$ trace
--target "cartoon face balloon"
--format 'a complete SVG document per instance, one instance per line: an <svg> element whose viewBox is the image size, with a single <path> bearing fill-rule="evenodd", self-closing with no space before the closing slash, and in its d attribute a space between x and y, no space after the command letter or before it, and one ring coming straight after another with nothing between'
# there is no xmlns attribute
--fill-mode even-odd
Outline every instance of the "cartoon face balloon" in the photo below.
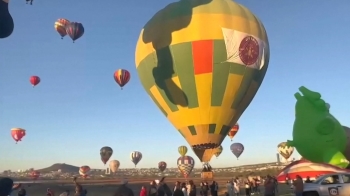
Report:
<svg viewBox="0 0 350 196"><path fill-rule="evenodd" d="M194 150L213 149L219 146L253 99L263 80L268 67L269 57L269 45L267 35L262 23L246 8L232 0L188 0L172 3L153 16L144 27L137 43L135 55L136 68L140 79L145 90L161 111L187 141Z"/></svg>
<svg viewBox="0 0 350 196"><path fill-rule="evenodd" d="M343 154L345 150L347 142L346 135L344 129L336 118L330 114L325 101L321 98L321 94L310 90L304 87L300 87L299 89L302 94L298 93L294 95L297 100L295 107L296 112L293 130L293 141L288 141L287 144L295 147L301 156L312 162L319 163L329 163L344 168L350 163Z"/></svg>

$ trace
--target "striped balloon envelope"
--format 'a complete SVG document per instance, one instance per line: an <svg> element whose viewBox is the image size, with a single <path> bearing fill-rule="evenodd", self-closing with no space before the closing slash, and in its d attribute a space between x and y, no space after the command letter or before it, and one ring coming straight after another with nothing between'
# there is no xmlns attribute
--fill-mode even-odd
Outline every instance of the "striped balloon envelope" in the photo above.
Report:
<svg viewBox="0 0 350 196"><path fill-rule="evenodd" d="M135 168L136 166L142 158L142 153L138 151L134 151L133 152L132 151L130 155L131 161L135 164Z"/></svg>
<svg viewBox="0 0 350 196"><path fill-rule="evenodd" d="M269 57L269 47L267 35L263 25L257 17L245 7L231 0L187 0L172 3L156 13L146 24L142 30L137 43L135 55L135 63L139 77L145 90L161 111L187 141L194 150L201 161L204 162L205 149L214 149L219 146L253 99L263 80L268 67Z"/></svg>
<svg viewBox="0 0 350 196"><path fill-rule="evenodd" d="M194 159L190 156L182 156L177 159L177 165L179 170L184 176L186 178L189 176L192 171L194 167L195 163Z"/></svg>

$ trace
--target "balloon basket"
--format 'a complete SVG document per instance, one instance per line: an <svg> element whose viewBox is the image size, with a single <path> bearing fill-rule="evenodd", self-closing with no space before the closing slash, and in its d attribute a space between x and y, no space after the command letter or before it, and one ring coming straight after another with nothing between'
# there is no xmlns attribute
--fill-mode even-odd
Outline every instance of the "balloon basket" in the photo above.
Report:
<svg viewBox="0 0 350 196"><path fill-rule="evenodd" d="M212 171L208 171L206 172L201 172L201 176L202 180L213 180L214 176Z"/></svg>

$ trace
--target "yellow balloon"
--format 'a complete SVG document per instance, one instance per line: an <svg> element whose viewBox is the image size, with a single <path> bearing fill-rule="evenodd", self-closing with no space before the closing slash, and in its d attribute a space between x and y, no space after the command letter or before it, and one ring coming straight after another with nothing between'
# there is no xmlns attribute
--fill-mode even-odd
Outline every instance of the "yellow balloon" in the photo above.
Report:
<svg viewBox="0 0 350 196"><path fill-rule="evenodd" d="M179 146L178 148L178 152L179 152L181 156L185 156L188 150L186 146Z"/></svg>
<svg viewBox="0 0 350 196"><path fill-rule="evenodd" d="M253 99L262 82L268 67L269 57L269 47L267 35L262 23L246 8L231 0L183 0L170 4L155 14L147 23L142 30L136 47L135 62L139 77L145 90L161 111L182 135L194 150L201 160L206 155L205 150L215 148L219 146Z"/></svg>

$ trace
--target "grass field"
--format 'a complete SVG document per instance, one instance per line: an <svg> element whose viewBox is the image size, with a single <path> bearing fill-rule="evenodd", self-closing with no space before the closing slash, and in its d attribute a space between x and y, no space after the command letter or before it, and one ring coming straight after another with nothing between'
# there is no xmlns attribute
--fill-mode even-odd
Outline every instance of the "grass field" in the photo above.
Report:
<svg viewBox="0 0 350 196"><path fill-rule="evenodd" d="M55 195L57 196L65 190L70 190L73 194L74 186L71 180L61 180L59 181L54 181L42 183L26 183L21 186L27 190L27 195L32 196L36 196L45 195L47 187L51 189L56 193ZM88 192L88 196L112 196L114 192L120 183L119 179L114 180L81 180L80 182L83 186ZM129 179L129 186L134 192L135 196L138 196L142 185L148 186L150 181L154 179ZM220 189L218 195L223 196L226 191L226 182L230 178L217 178L215 179L219 184ZM290 189L287 185L281 184L279 187L279 193L275 195L284 196L292 195ZM168 178L164 181L172 188L176 181L184 182L186 180L182 178ZM193 179L198 188L202 179ZM245 195L244 189L242 187L241 192L241 196ZM262 186L260 195L264 195L263 188ZM18 195L15 191L12 195ZM199 194L199 191L196 192Z"/></svg>

